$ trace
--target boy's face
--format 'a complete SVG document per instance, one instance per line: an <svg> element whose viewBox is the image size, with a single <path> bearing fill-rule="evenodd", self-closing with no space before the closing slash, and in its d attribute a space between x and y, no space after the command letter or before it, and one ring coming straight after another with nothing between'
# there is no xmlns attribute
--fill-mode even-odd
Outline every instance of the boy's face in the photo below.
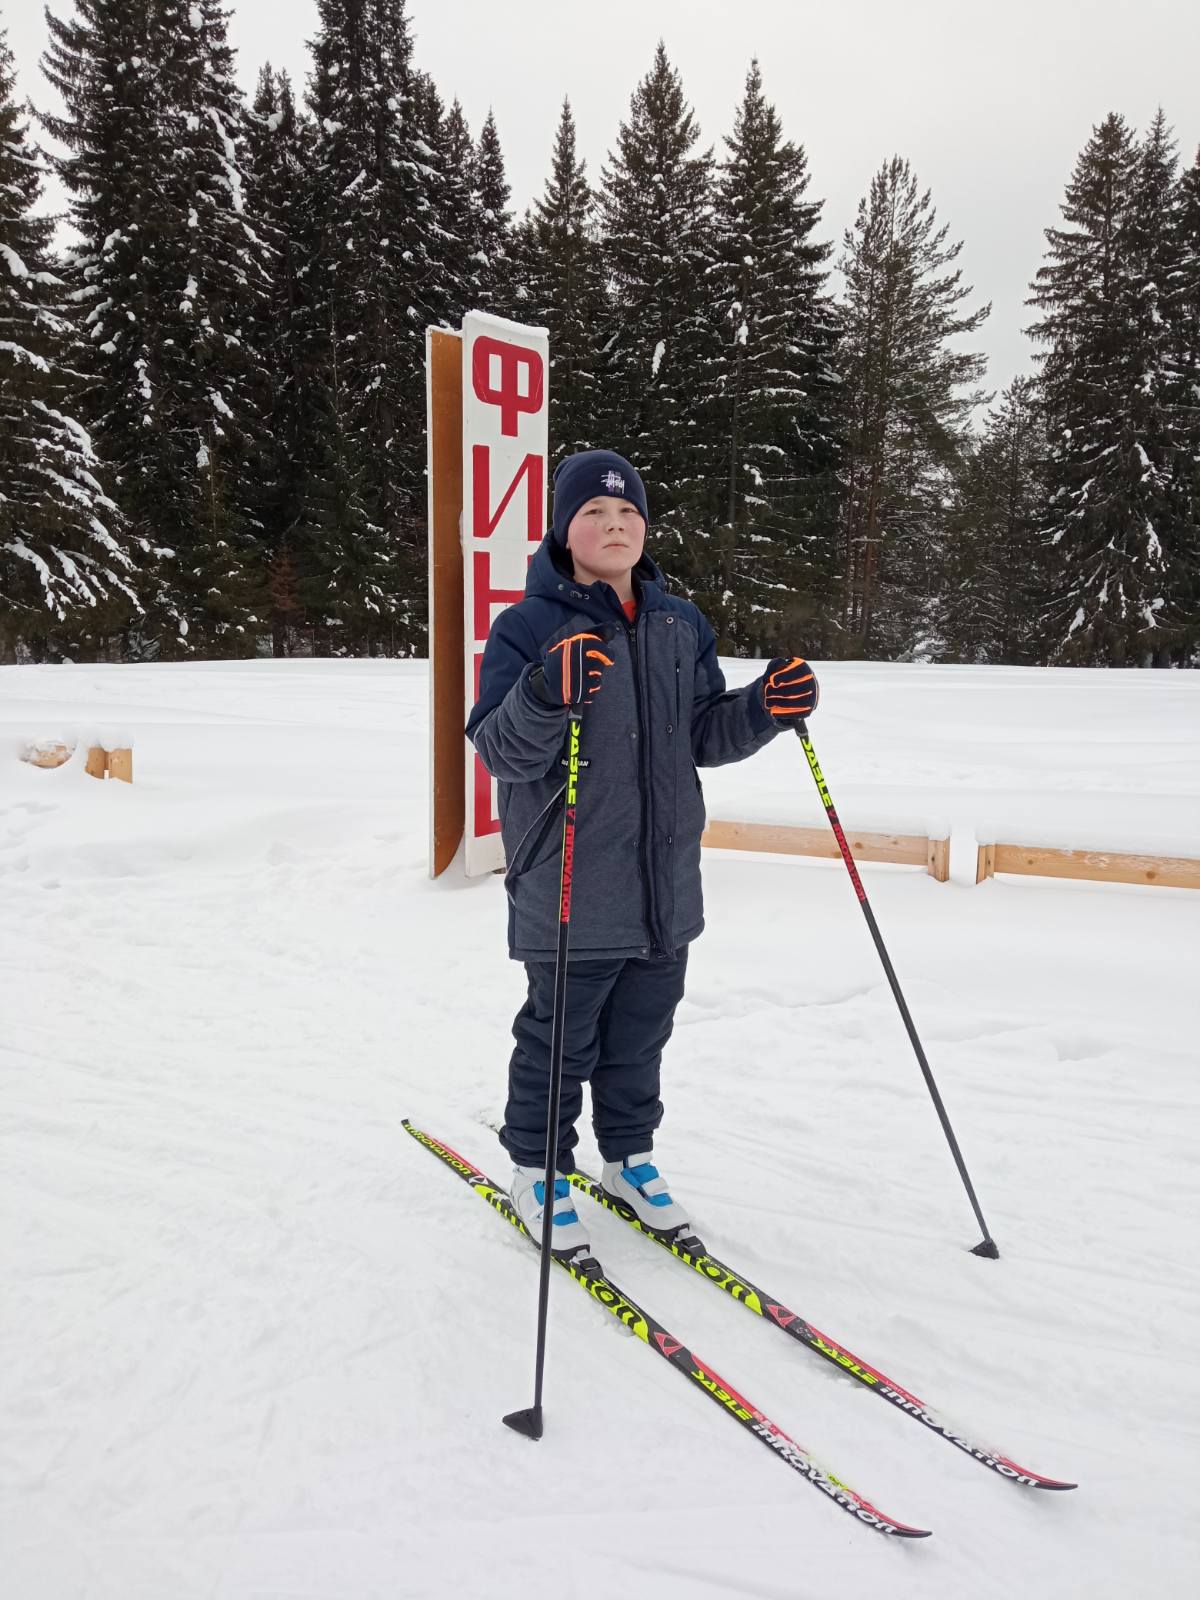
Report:
<svg viewBox="0 0 1200 1600"><path fill-rule="evenodd" d="M589 581L601 580L610 581L627 576L642 556L647 525L632 502L613 496L597 496L586 502L575 515L567 529L567 547L571 552L578 576L590 575Z"/></svg>

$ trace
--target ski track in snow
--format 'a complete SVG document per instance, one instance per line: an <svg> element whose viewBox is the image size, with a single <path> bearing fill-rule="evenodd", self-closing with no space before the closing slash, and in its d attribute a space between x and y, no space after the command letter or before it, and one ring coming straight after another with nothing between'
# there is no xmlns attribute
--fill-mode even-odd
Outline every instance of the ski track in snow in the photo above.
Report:
<svg viewBox="0 0 1200 1600"><path fill-rule="evenodd" d="M715 853L704 864L708 915L666 1062L660 1157L711 1249L981 1440L1081 1488L1037 1496L999 1480L735 1306L593 1207L593 1239L613 1278L816 1455L879 1506L936 1534L920 1546L887 1543L787 1473L558 1275L553 1285L545 1440L536 1448L499 1426L500 1413L529 1401L537 1272L530 1250L400 1129L405 1114L506 1181L494 1134L522 973L506 959L500 882L426 879L426 665L303 661L148 667L0 668L0 1058L4 1114L0 1129L0 1514L5 1594L20 1600L397 1600L472 1588L499 1598L585 1582L595 1561L612 1592L670 1600L709 1596L1070 1600L1193 1596L1200 1581L1200 1298L1195 975L1200 894L1004 880L969 888L898 868L863 873L1003 1261L973 1259L974 1223L842 866ZM1200 855L1200 680L1187 673L1056 673L847 665L826 667L813 736L842 817L853 827L938 817L1067 831L1076 816L1113 848L1152 847L1146 828ZM762 759L704 774L710 815L811 823L821 812L795 742L780 739ZM135 784L94 783L80 765L39 772L14 760L26 738L113 727L135 737Z"/></svg>

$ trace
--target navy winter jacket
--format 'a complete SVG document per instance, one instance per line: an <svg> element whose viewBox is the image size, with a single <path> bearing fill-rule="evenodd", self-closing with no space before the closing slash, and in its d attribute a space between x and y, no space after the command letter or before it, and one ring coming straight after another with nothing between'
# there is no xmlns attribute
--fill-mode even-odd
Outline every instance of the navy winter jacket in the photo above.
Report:
<svg viewBox="0 0 1200 1600"><path fill-rule="evenodd" d="M703 929L699 846L706 815L697 768L742 760L769 742L778 730L761 703L761 683L727 692L711 626L693 603L665 594L660 569L645 555L634 570L637 621L631 626L611 585L576 583L547 535L530 565L524 599L503 612L492 627L482 660L480 694L466 729L488 771L498 780L498 803L507 863L510 956L523 961L554 960L557 943L567 710L547 703L529 681L547 646L584 628L607 628L613 667L605 670L602 691L583 713L571 919L570 948L577 958L648 957L672 952L694 939Z"/></svg>

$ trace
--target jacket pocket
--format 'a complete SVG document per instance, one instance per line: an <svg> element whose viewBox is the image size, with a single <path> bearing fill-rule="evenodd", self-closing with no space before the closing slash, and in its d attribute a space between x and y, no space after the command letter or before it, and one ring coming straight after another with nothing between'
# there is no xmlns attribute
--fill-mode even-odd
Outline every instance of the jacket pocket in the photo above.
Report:
<svg viewBox="0 0 1200 1600"><path fill-rule="evenodd" d="M514 852L505 874L505 886L510 892L515 880L537 863L536 859L555 820L557 804L565 796L566 785L565 781L530 824Z"/></svg>

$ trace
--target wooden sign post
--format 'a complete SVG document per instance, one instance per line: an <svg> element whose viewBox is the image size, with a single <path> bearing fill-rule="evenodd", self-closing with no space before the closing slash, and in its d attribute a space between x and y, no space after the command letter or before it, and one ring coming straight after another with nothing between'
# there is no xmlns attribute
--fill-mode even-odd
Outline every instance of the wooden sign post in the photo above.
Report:
<svg viewBox="0 0 1200 1600"><path fill-rule="evenodd" d="M432 327L426 334L429 571L430 765L430 876L437 877L449 866L461 842L464 819L464 726L463 565L460 532L462 509L462 363L460 334Z"/></svg>

